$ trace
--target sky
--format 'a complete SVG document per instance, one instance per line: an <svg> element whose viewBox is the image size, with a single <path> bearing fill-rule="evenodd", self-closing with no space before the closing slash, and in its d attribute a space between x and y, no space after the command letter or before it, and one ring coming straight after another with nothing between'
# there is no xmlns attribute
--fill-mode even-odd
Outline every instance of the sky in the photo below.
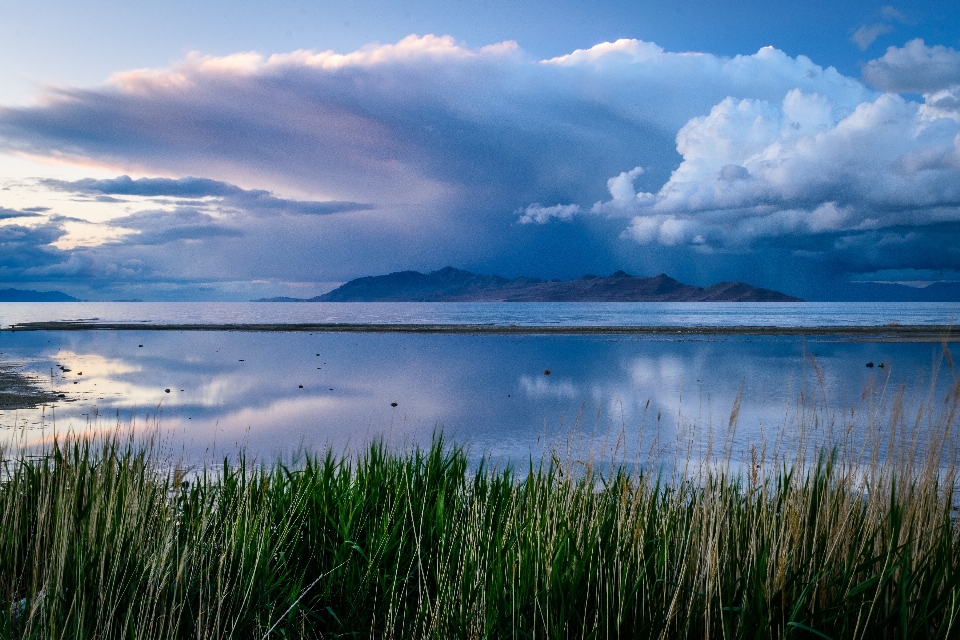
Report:
<svg viewBox="0 0 960 640"><path fill-rule="evenodd" d="M480 273L566 279L623 269L635 275L667 274L694 285L739 280L809 299L836 299L855 282L960 282L960 4L926 1L906 3L671 0L653 3L592 0L263 2L0 2L0 288L58 290L89 300L243 300L273 296L313 297L355 277L408 269L430 271L449 265Z"/></svg>

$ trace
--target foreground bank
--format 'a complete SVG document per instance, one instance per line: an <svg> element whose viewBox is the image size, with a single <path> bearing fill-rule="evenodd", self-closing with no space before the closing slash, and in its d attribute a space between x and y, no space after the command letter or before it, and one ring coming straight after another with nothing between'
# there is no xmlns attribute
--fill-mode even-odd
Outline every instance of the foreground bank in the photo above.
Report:
<svg viewBox="0 0 960 640"><path fill-rule="evenodd" d="M809 435L790 454L755 448L741 465L722 443L678 463L656 442L644 466L621 461L593 464L568 451L516 471L481 464L471 470L468 455L437 438L428 449L389 450L379 444L352 458L308 456L296 464L257 465L243 459L208 470L184 470L151 445L110 436L97 443L68 439L50 444L40 457L7 450L0 487L0 637L142 638L393 637L399 638L562 637L955 637L960 617L960 526L954 516L959 386L924 419L922 439L897 407L864 423L880 436L864 440L835 423L831 445L818 444L818 413L809 415Z"/></svg>

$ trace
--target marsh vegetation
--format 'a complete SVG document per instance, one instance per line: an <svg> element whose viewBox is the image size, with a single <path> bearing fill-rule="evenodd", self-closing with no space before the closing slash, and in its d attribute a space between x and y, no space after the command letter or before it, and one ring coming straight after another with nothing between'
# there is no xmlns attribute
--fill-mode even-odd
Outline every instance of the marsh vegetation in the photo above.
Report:
<svg viewBox="0 0 960 640"><path fill-rule="evenodd" d="M834 412L801 393L774 434L742 451L732 436L741 398L715 438L702 430L626 447L619 441L598 449L559 442L543 459L513 466L473 457L438 434L427 447L392 448L378 442L357 453L305 455L293 462L255 462L242 456L211 466L187 468L149 438L115 431L97 437L66 435L36 449L15 445L4 450L0 494L0 638L527 638L785 638L956 637L960 626L960 525L955 517L960 383L912 408L902 394L869 387L857 407Z"/></svg>

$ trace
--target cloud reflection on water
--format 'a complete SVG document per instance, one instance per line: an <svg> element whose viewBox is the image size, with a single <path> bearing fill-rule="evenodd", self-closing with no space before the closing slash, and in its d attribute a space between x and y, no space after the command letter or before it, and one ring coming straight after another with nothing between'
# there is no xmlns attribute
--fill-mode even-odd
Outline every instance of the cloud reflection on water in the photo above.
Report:
<svg viewBox="0 0 960 640"><path fill-rule="evenodd" d="M518 460L575 430L585 437L676 437L675 428L725 432L736 395L744 390L736 446L745 449L782 424L802 389L821 394L833 410L856 403L871 379L892 390L905 383L921 397L928 388L931 369L941 350L939 345L858 343L783 337L707 337L676 339L646 336L552 336L124 331L78 331L0 333L0 359L24 363L29 370L51 378L54 389L77 399L43 411L0 413L0 433L13 434L13 423L35 427L27 438L40 439L39 427L76 430L135 422L142 427L157 424L192 455L233 450L240 444L261 455L287 454L301 447L358 447L380 435L395 443L427 440L439 428L475 452ZM865 368L867 361L888 363L884 370ZM823 376L823 389L813 370L813 361ZM58 374L60 364L72 371Z"/></svg>

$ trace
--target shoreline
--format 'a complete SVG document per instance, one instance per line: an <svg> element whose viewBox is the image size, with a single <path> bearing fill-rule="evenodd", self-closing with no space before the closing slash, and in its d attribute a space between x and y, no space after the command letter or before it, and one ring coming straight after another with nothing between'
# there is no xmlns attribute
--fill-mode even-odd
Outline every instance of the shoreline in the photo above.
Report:
<svg viewBox="0 0 960 640"><path fill-rule="evenodd" d="M23 323L0 328L0 332L33 331L89 331L93 330L190 331L295 332L326 333L413 333L438 334L564 335L739 336L798 336L831 337L882 342L960 342L952 337L960 334L957 325L892 325L784 326L684 326L630 325L606 326L584 325L565 326L559 325L408 324L366 323L236 323L214 324L157 324L118 322L83 322L59 321Z"/></svg>
<svg viewBox="0 0 960 640"><path fill-rule="evenodd" d="M394 446L382 442L353 453L328 447L287 462L242 454L201 466L173 455L152 437L135 439L117 428L92 436L70 431L35 448L6 451L0 502L5 518L0 544L6 553L0 602L18 626L5 637L53 637L72 627L75 637L134 637L148 640L269 637L274 629L290 639L335 636L429 638L534 635L545 637L721 637L790 637L795 628L815 630L823 638L859 637L955 638L957 585L960 580L955 492L948 487L957 477L957 395L944 407L931 402L932 420L916 423L896 408L879 416L894 420L889 437L874 428L872 411L848 418L866 430L863 445L848 437L824 441L817 411L792 424L805 444L794 453L777 445L758 456L735 452L732 439L703 455L691 433L670 438L636 458L626 453L626 432L605 458L571 440L530 456L528 465L473 464L466 450L435 430L429 444ZM914 444L922 432L941 444L936 450ZM899 455L870 455L879 448Z"/></svg>
<svg viewBox="0 0 960 640"><path fill-rule="evenodd" d="M66 395L45 389L34 376L22 372L18 363L0 362L0 411L36 409L42 405L51 404L61 400L66 400Z"/></svg>

